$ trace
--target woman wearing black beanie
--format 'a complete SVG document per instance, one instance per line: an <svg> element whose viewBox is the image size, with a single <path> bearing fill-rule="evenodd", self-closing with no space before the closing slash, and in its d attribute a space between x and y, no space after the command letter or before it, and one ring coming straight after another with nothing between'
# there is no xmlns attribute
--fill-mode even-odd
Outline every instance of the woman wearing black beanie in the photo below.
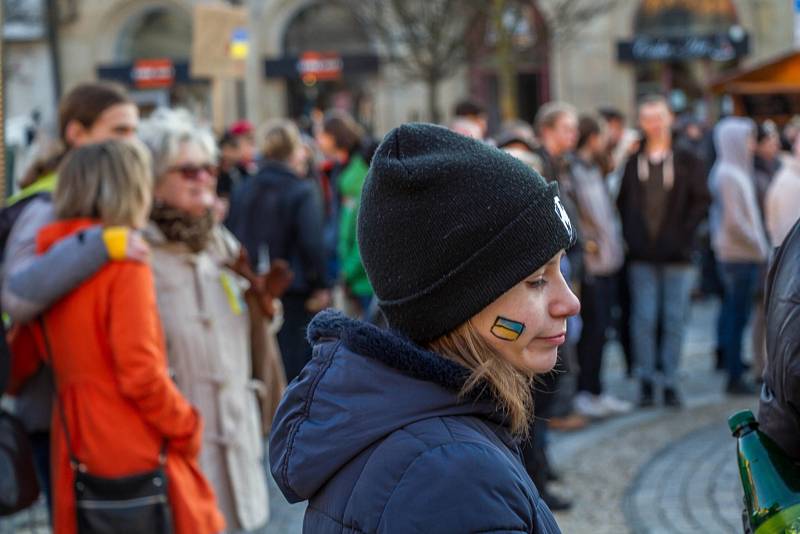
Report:
<svg viewBox="0 0 800 534"><path fill-rule="evenodd" d="M309 326L308 337L314 348L314 357L288 389L276 415L269 444L272 475L289 502L309 501L303 532L323 533L500 532L558 533L558 526L520 461L518 442L525 434L533 409L530 385L534 375L551 371L566 333L566 318L579 312L579 303L560 273L559 259L574 240L574 232L555 187L521 162L495 148L429 124L408 124L391 131L379 146L364 187L358 221L358 242L365 269L390 328L384 331L331 310L320 313Z"/></svg>

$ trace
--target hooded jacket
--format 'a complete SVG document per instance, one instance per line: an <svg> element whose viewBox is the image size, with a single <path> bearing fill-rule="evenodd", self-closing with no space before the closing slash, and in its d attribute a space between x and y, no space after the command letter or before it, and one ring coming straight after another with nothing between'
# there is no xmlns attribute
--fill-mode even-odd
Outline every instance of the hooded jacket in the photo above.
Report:
<svg viewBox="0 0 800 534"><path fill-rule="evenodd" d="M627 256L630 261L660 264L690 263L694 236L701 221L706 217L710 200L705 173L705 165L693 154L673 145L672 155L674 180L666 194L667 206L657 234L654 238L649 235L646 223L646 214L643 209L647 178L639 175L640 156L646 153L646 141L638 152L629 158L625 165L617 199L617 205L620 215L624 239L627 246Z"/></svg>
<svg viewBox="0 0 800 534"><path fill-rule="evenodd" d="M786 453L800 462L800 270L800 224L796 224L781 247L777 250L767 278L765 307L767 328L766 335L768 362L761 394L758 419L761 430L777 442Z"/></svg>
<svg viewBox="0 0 800 534"><path fill-rule="evenodd" d="M753 122L748 119L732 117L721 120L714 133L715 146L717 153L717 161L712 169L709 183L713 199L710 218L712 237L712 245L718 259L724 262L762 262L766 260L769 251L769 247L758 206L756 191L753 181L754 167L752 149L749 145L749 139L753 134Z"/></svg>
<svg viewBox="0 0 800 534"><path fill-rule="evenodd" d="M516 446L493 402L483 397L460 399L458 393L468 374L466 369L395 334L329 310L319 314L309 326L308 334L315 356L289 388L276 415L270 442L270 467L279 488L290 502L309 501L303 531L307 533L456 533L491 532L559 533L558 527L524 468Z"/></svg>

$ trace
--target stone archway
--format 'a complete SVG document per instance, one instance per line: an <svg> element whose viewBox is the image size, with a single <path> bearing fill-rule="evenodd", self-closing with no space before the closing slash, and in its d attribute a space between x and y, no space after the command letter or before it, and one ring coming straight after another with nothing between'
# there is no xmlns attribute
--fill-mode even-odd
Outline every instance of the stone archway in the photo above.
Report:
<svg viewBox="0 0 800 534"><path fill-rule="evenodd" d="M303 4L288 17L283 27L281 47L284 58L294 60L310 53L330 53L340 58L341 74L330 79L317 79L313 77L288 76L285 80L287 91L287 106L290 117L307 117L313 109L339 108L348 111L370 130L374 121L374 78L376 73L377 55L370 37L351 11L341 4L317 1ZM372 58L371 66L364 67L361 60L368 55Z"/></svg>

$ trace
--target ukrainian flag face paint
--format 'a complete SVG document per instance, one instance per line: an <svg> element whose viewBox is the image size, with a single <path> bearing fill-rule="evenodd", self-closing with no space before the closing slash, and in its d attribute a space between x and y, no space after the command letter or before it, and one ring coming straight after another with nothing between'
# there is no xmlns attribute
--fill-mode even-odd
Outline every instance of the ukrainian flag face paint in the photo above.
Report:
<svg viewBox="0 0 800 534"><path fill-rule="evenodd" d="M498 316L494 324L491 329L491 333L497 338L506 341L513 342L519 339L525 328L524 324L513 320Z"/></svg>

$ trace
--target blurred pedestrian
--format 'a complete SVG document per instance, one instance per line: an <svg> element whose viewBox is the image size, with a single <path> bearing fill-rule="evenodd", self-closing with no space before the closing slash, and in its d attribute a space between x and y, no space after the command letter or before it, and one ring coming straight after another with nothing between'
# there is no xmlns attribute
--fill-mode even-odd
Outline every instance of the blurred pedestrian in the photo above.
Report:
<svg viewBox="0 0 800 534"><path fill-rule="evenodd" d="M477 139L485 140L488 133L488 121L485 107L476 101L472 100L462 100L457 103L453 110L453 122L463 120L472 124L475 128L469 128L469 131L473 132L478 135ZM463 135L467 135L459 131Z"/></svg>
<svg viewBox="0 0 800 534"><path fill-rule="evenodd" d="M644 135L642 147L626 164L617 203L629 260L629 282L632 301L631 316L631 334L641 386L639 404L645 407L654 405L654 387L656 383L656 361L660 353L663 368L664 404L676 408L682 405L678 389L678 371L693 279L691 263L692 242L698 226L707 214L710 199L702 164L693 154L673 148L671 129L673 117L666 100L660 96L648 96L641 100L638 107L639 123ZM659 322L661 329L660 344L657 337Z"/></svg>
<svg viewBox="0 0 800 534"><path fill-rule="evenodd" d="M753 178L754 168L755 129L752 120L745 118L731 117L721 120L715 130L715 145L718 157L711 174L710 185L714 200L712 207L712 242L717 259L724 290L718 325L718 339L728 375L727 392L733 394L751 394L755 392L754 387L743 379L742 338L752 309L753 301L769 251L768 241L762 224Z"/></svg>
<svg viewBox="0 0 800 534"><path fill-rule="evenodd" d="M773 247L779 247L800 216L800 177L800 136L798 136L791 153L784 158L782 165L768 189L765 199L765 214L767 230Z"/></svg>
<svg viewBox="0 0 800 534"><path fill-rule="evenodd" d="M601 380L602 358L608 329L611 324L612 305L614 300L616 275L623 263L623 249L618 217L609 192L599 160L606 152L606 135L605 126L592 116L586 115L580 118L578 126L579 133L576 152L571 161L571 175L574 183L581 229L583 233L584 271L581 285L582 317L581 337L577 345L577 356L579 366L574 404L576 412L587 417L600 417L629 412L632 407L628 402L603 393Z"/></svg>
<svg viewBox="0 0 800 534"><path fill-rule="evenodd" d="M235 192L233 204L228 226L247 249L252 267L258 271L267 271L270 259L286 260L294 274L291 286L282 298L285 324L278 334L278 338L288 381L294 380L311 357L311 348L305 337L306 328L314 314L331 305L330 285L327 279L323 241L323 211L319 193L315 181L301 178L296 172L301 166L306 156L297 126L287 120L272 120L264 126L262 138L262 165L257 174Z"/></svg>
<svg viewBox="0 0 800 534"><path fill-rule="evenodd" d="M756 141L753 178L762 225L766 229L765 207L767 191L781 165L780 152L780 137L776 126L771 120L765 120L757 126ZM755 306L753 310L752 346L753 362L753 376L757 383L761 382L766 363L766 342L764 296L766 269L766 264L760 274L761 278L758 283L755 298Z"/></svg>
<svg viewBox="0 0 800 534"><path fill-rule="evenodd" d="M571 502L553 493L548 486L548 482L557 478L548 457L548 429L571 431L582 428L588 424L588 418L574 412L572 392L560 387L565 383L564 372L574 372L576 345L579 338L580 317L569 317L570 334L559 352L558 371L545 374L537 380L535 390L536 416L542 419L531 429L532 439L522 443L522 450L526 467L545 501L552 510L564 510L571 507ZM577 142L577 112L573 106L562 102L550 102L539 109L533 124L540 144L535 150L533 166L546 180L559 183L560 203L571 222L571 227L575 232L577 245L567 249L567 254L562 262L570 287L577 293L582 269L582 255L581 234L575 199L575 192L567 157L574 149Z"/></svg>
<svg viewBox="0 0 800 534"><path fill-rule="evenodd" d="M114 252L107 247L105 239L107 232L99 225L81 232L66 236L41 256L36 257L36 236L40 229L54 220L51 195L58 181L57 168L70 150L91 143L112 139L129 139L135 136L139 118L137 108L121 86L106 81L79 84L66 94L59 105L59 125L60 145L57 151L38 161L29 169L21 183L22 190L7 200L6 207L0 214L0 232L4 248L2 272L2 309L16 325L22 325L46 310L50 305L80 284L110 259ZM42 368L16 391L16 414L28 431L43 491L50 502L50 415L52 388L49 370ZM146 245L136 232L125 232L121 249L114 259L144 259L148 253ZM11 329L19 350L24 350L26 336L17 337Z"/></svg>
<svg viewBox="0 0 800 534"><path fill-rule="evenodd" d="M331 172L339 201L336 247L338 260L339 275L343 283L346 295L357 308L359 316L367 313L372 296L372 290L361 260L356 238L356 224L362 189L368 170L368 165L361 153L363 135L363 131L350 115L340 111L332 111L326 114L321 130L317 133L317 140L321 150L336 162L337 169Z"/></svg>
<svg viewBox="0 0 800 534"><path fill-rule="evenodd" d="M152 259L159 313L167 342L169 361L178 387L199 410L205 420L199 461L203 472L211 481L229 531L250 530L263 527L268 519L268 500L263 461L262 431L256 395L267 393L262 383L253 379L253 362L270 356L253 354L252 332L269 327L265 318L253 323L245 301L246 282L229 267L238 260L240 244L225 229L216 223L211 212L216 190L216 147L210 132L198 126L185 110L158 109L140 126L140 136L151 151L155 186L153 192L154 202L145 234L152 247Z"/></svg>
<svg viewBox="0 0 800 534"><path fill-rule="evenodd" d="M270 444L270 464L275 480L290 502L309 500L303 530L316 533L339 532L356 524L361 531L432 532L559 532L558 525L524 469L514 437L526 434L531 416L531 377L551 370L566 335L566 318L579 312L579 303L560 273L559 261L575 236L554 184L548 184L527 166L499 150L432 124L408 124L389 132L374 157L359 216L358 238L364 261L391 329L381 329L330 310L317 315L308 330L316 356L289 389L279 408Z"/></svg>
<svg viewBox="0 0 800 534"><path fill-rule="evenodd" d="M56 383L53 445L54 531L59 534L79 532L76 517L75 463L79 462L83 473L110 478L126 477L156 469L164 453L168 496L176 533L211 533L223 531L224 521L216 507L213 490L198 469L197 460L202 429L201 417L170 380L151 270L146 264L134 262L107 263L99 272L45 312L38 333L45 338L45 355L53 369ZM143 228L151 202L152 175L145 148L129 142L109 141L76 149L66 159L59 172L59 182L54 195L54 208L58 221L43 228L38 236L38 250L45 251L60 239L99 224Z"/></svg>

